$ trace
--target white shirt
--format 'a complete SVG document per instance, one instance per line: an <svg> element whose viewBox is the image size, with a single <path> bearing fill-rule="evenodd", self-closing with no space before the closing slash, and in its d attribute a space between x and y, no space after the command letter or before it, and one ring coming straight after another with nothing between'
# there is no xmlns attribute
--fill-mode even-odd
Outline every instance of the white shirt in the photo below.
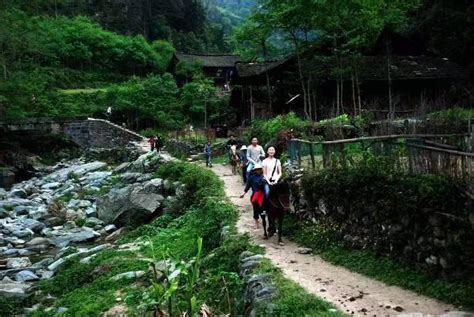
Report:
<svg viewBox="0 0 474 317"><path fill-rule="evenodd" d="M273 179L275 179L279 174L280 169L281 171L281 164L280 160L276 159L277 158L269 159L271 158L267 158L263 160L262 165L264 167L266 167L266 178L271 179L272 177L272 172L273 174ZM273 171L275 168L275 173L273 173ZM276 169L275 167L276 165Z"/></svg>

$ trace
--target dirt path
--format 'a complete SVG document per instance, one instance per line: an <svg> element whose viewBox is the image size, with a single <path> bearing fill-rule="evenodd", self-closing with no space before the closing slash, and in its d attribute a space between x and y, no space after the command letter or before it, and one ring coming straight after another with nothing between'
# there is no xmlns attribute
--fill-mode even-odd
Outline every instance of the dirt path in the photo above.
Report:
<svg viewBox="0 0 474 317"><path fill-rule="evenodd" d="M285 246L278 246L275 237L268 240L262 239L263 234L262 229L255 230L252 215L252 208L249 201L248 195L243 199L238 198L243 190L241 179L237 176L232 175L228 166L217 165L212 169L225 183L226 194L242 213L237 225L240 233L249 233L256 243L265 248L267 257L278 267L282 270L285 276L293 280L310 292L332 303L345 313L361 316L391 316L395 315L412 316L447 315L452 316L468 316L463 314L454 313L455 309L453 306L440 302L394 286L389 286L338 266L333 265L316 256L296 253L299 246L285 239Z"/></svg>

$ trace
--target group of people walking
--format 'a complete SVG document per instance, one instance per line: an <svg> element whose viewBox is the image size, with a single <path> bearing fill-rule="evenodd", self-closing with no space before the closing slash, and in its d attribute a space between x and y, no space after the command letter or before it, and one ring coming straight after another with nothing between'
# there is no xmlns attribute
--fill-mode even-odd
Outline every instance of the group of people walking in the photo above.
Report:
<svg viewBox="0 0 474 317"><path fill-rule="evenodd" d="M276 151L274 146L268 147L266 155L262 146L258 145L258 139L253 137L249 146L242 146L241 151L241 160L243 175L245 186L244 191L240 197L243 198L250 189L252 189L251 201L253 208L253 217L255 221L255 227L259 228L259 220L260 216L265 216L268 209L268 204L271 191L276 189L280 184L282 177L282 166L280 160L275 157Z"/></svg>
<svg viewBox="0 0 474 317"><path fill-rule="evenodd" d="M159 153L161 149L163 146L163 141L161 137L159 136L151 136L148 140L148 142L150 146L150 151L154 151L155 150Z"/></svg>

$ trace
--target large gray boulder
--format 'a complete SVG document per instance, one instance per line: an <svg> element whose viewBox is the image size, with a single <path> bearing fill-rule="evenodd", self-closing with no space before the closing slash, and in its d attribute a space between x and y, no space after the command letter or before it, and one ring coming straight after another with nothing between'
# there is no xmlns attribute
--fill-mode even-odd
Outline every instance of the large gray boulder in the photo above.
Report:
<svg viewBox="0 0 474 317"><path fill-rule="evenodd" d="M134 186L130 185L122 188L114 188L104 197L97 200L97 208L98 218L109 224L113 223L117 226L136 226L141 224L158 215L161 211L162 202L164 201L164 197L162 195L155 193L147 193L142 186Z"/></svg>
<svg viewBox="0 0 474 317"><path fill-rule="evenodd" d="M132 163L129 168L129 171L143 173L155 172L162 161L161 157L157 152L153 151L154 152L149 152L144 154L140 156L133 162Z"/></svg>
<svg viewBox="0 0 474 317"><path fill-rule="evenodd" d="M63 247L67 246L72 243L76 243L89 242L94 240L99 237L101 237L99 233L89 228L86 227L82 228L75 228L68 232L63 234L63 235L52 238L54 244L58 247Z"/></svg>
<svg viewBox="0 0 474 317"><path fill-rule="evenodd" d="M97 171L106 168L107 164L103 162L96 161L94 162L79 165L75 165L68 167L60 169L49 175L47 178L52 181L57 182L62 182L67 180L71 175L75 175L77 177L81 177L89 173Z"/></svg>
<svg viewBox="0 0 474 317"><path fill-rule="evenodd" d="M31 286L27 284L16 282L7 277L4 277L0 282L0 295L1 297L10 298L21 298L26 297L26 290L28 290Z"/></svg>

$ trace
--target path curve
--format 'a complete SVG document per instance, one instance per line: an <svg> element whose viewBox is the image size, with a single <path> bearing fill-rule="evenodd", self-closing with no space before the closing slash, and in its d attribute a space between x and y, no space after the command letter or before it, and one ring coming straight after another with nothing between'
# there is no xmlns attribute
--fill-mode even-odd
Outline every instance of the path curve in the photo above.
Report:
<svg viewBox="0 0 474 317"><path fill-rule="evenodd" d="M224 181L226 194L241 212L237 226L240 233L249 233L255 243L265 248L265 254L274 264L281 269L286 277L296 282L309 292L332 303L343 312L359 316L436 316L440 315L451 316L467 316L471 314L455 313L456 309L451 305L415 293L395 286L390 286L362 275L350 271L342 267L328 263L318 256L301 254L297 253L298 245L285 239L285 246L278 246L275 236L269 240L264 240L262 229L255 230L252 215L252 208L248 196L241 200L239 196L243 190L241 178L231 174L229 166L217 165L211 169Z"/></svg>

